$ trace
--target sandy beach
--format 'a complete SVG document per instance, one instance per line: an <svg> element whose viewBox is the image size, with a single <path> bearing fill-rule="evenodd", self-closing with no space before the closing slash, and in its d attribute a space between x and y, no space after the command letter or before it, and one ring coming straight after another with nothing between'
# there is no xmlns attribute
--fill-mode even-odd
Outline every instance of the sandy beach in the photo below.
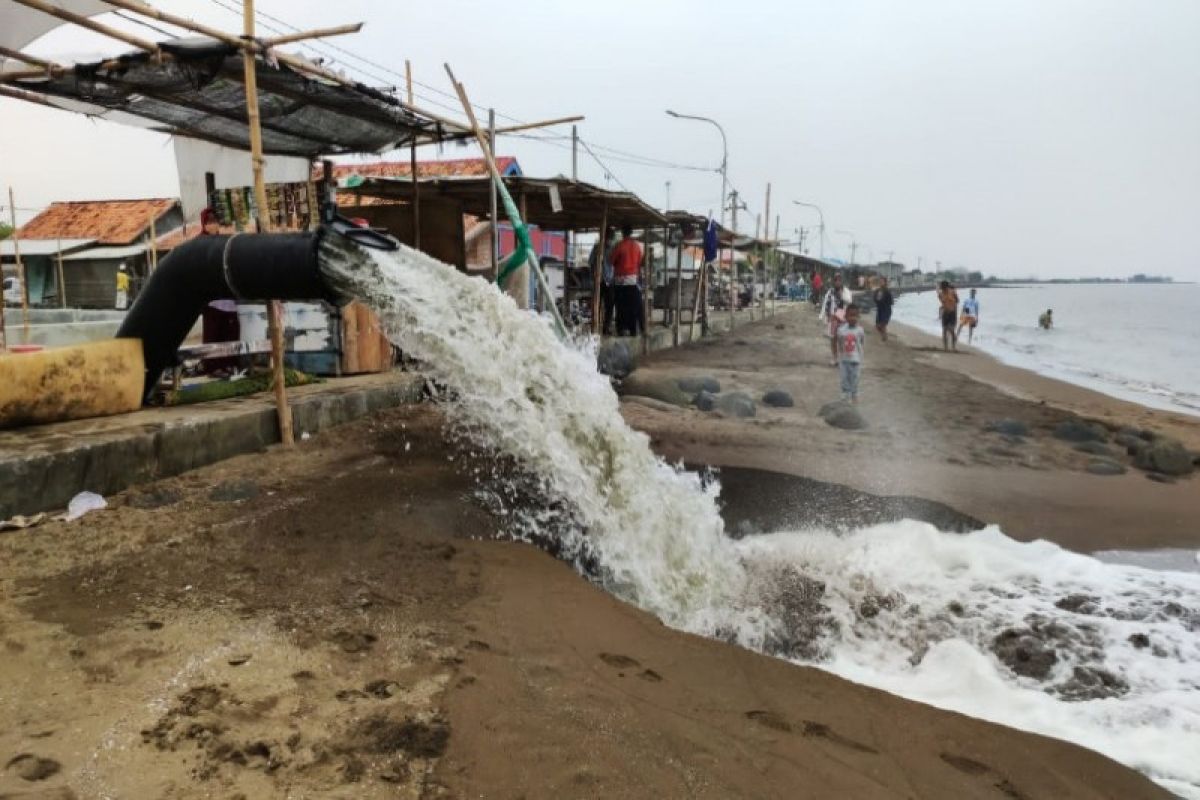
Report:
<svg viewBox="0 0 1200 800"><path fill-rule="evenodd" d="M6 654L0 665L0 796L18 798L257 797L721 797L1166 797L1145 777L1080 747L933 708L734 646L670 630L529 545L495 541L505 526L482 499L471 456L447 449L441 412L427 404L381 414L303 443L298 449L243 457L111 497L110 510L0 536L0 635ZM1076 549L1196 544L1195 478L1155 484L1135 469L1114 478L1080 472L1085 456L1046 432L1073 413L1195 437L1193 424L1014 371L975 354L943 355L906 330L889 346L870 341L862 407L871 427L854 433L830 428L815 413L837 390L811 311L801 308L693 347L652 355L638 378L703 374L755 394L776 386L793 393L797 405L743 419L626 396L622 411L667 457L727 468L726 517L731 530L808 519L837 525L916 515L961 530L996 521L1014 537L1047 537ZM1032 433L1005 452L983 425L998 418L1023 420Z"/></svg>
<svg viewBox="0 0 1200 800"><path fill-rule="evenodd" d="M793 408L769 408L760 403L754 419L721 418L692 409L676 409L627 397L623 412L634 426L650 434L657 450L670 459L692 463L757 468L839 484L876 495L916 497L936 501L986 523L999 525L1008 536L1021 540L1046 539L1080 552L1125 548L1200 547L1200 491L1195 473L1167 484L1148 479L1119 445L1103 443L1111 458L1126 467L1124 475L1098 476L1084 470L1096 457L1055 436L1055 428L1067 420L1096 421L1114 431L1125 425L1176 438L1193 451L1200 451L1200 423L1194 418L1147 408L1006 365L965 345L958 353L944 353L938 340L907 327L893 326L891 341L883 344L869 325L860 409L869 427L854 432L830 427L817 415L822 405L838 399L838 376L813 311L805 307L737 329L734 335L708 339L695 347L654 353L636 374L651 384L696 374L716 378L724 391L742 390L756 399L769 389L785 389L796 400ZM1012 419L1026 426L1028 434L1017 438L989 431L990 424Z"/></svg>

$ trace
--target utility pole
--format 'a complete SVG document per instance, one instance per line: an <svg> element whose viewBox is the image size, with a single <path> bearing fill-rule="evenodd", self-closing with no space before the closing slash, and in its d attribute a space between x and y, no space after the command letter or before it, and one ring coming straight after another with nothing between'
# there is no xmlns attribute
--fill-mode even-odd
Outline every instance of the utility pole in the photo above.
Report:
<svg viewBox="0 0 1200 800"><path fill-rule="evenodd" d="M766 189L766 197L763 215L764 222L763 239L770 240L770 234L771 182L768 182ZM763 275L762 279L764 286L767 284L767 272L764 252L763 269ZM765 293L761 300L762 307L765 315L766 303L766 298ZM758 281L756 267L756 276L755 281Z"/></svg>
<svg viewBox="0 0 1200 800"><path fill-rule="evenodd" d="M856 251L858 246L856 241L852 240L851 246L850 261L849 266L852 267L855 265L855 257Z"/></svg>
<svg viewBox="0 0 1200 800"><path fill-rule="evenodd" d="M578 159L578 134L576 125L572 125L572 181L577 183L578 179L577 171Z"/></svg>
<svg viewBox="0 0 1200 800"><path fill-rule="evenodd" d="M665 210L669 211L671 208L670 191L671 193L671 181L667 180L665 183L666 195L666 203Z"/></svg>
<svg viewBox="0 0 1200 800"><path fill-rule="evenodd" d="M731 221L733 238L731 242L730 253L731 258L729 278L729 290L730 330L735 328L736 282L737 265L736 254L737 219L739 207L739 194L735 188L729 192L732 214Z"/></svg>

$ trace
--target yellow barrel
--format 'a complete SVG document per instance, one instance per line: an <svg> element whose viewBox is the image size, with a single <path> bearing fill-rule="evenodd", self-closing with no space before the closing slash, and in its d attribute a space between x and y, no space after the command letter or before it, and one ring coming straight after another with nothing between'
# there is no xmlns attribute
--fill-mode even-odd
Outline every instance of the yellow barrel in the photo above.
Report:
<svg viewBox="0 0 1200 800"><path fill-rule="evenodd" d="M0 354L0 429L130 412L140 408L145 371L141 339L114 339L32 352Z"/></svg>

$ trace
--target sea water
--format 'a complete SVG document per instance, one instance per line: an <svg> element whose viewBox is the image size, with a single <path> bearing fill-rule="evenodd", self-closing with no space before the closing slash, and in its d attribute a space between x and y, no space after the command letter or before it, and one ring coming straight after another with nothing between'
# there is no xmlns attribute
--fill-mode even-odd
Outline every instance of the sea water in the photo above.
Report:
<svg viewBox="0 0 1200 800"><path fill-rule="evenodd" d="M395 343L418 360L444 391L445 411L464 440L503 457L504 464L487 481L532 480L539 501L525 508L506 508L511 536L553 541L557 552L616 595L658 616L670 626L813 664L851 680L962 713L1079 743L1142 771L1179 795L1200 797L1200 575L1105 563L1044 542L1017 543L994 528L960 536L911 520L842 533L821 530L781 531L735 541L724 534L716 486L654 456L646 436L627 427L607 379L596 372L593 342L559 343L548 320L523 310L489 284L406 248L398 252L327 259L326 277L345 294L359 296L376 308ZM1038 636L1055 655L1042 676L1018 676L995 655L997 637Z"/></svg>
<svg viewBox="0 0 1200 800"><path fill-rule="evenodd" d="M1200 284L1042 284L980 289L981 318L972 344L1003 362L1150 407L1200 416ZM901 295L895 305L894 319L940 337L936 298L932 291ZM1039 315L1053 308L1054 327L1047 331L1037 326ZM966 300L968 290L959 290L960 300Z"/></svg>

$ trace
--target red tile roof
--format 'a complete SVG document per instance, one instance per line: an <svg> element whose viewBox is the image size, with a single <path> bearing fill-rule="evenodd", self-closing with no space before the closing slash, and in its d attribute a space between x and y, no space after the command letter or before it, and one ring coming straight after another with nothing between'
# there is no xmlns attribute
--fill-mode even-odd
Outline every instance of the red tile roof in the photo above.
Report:
<svg viewBox="0 0 1200 800"><path fill-rule="evenodd" d="M19 237L30 239L89 238L106 245L130 245L146 231L152 218L157 220L180 203L173 198L152 198L150 199L55 202L20 229Z"/></svg>
<svg viewBox="0 0 1200 800"><path fill-rule="evenodd" d="M422 178L455 178L484 176L489 173L484 158L465 158L433 161L418 161L418 176ZM333 169L334 180L339 181L354 175L365 177L401 177L406 178L411 176L411 165L409 161L381 161L356 164L336 164ZM394 201L371 197L358 198L352 191L338 192L337 201L339 206L372 205L390 204ZM521 174L515 157L499 157L495 160L502 175ZM314 178L321 177L319 171Z"/></svg>
<svg viewBox="0 0 1200 800"><path fill-rule="evenodd" d="M418 177L477 177L487 175L488 172L484 158L466 158L431 161L418 161ZM335 164L333 170L334 179L338 180L354 175L365 177L408 177L412 174L410 161L380 161L356 164ZM506 175L516 163L516 157L500 157L495 160L501 173ZM320 178L319 172L314 176Z"/></svg>

